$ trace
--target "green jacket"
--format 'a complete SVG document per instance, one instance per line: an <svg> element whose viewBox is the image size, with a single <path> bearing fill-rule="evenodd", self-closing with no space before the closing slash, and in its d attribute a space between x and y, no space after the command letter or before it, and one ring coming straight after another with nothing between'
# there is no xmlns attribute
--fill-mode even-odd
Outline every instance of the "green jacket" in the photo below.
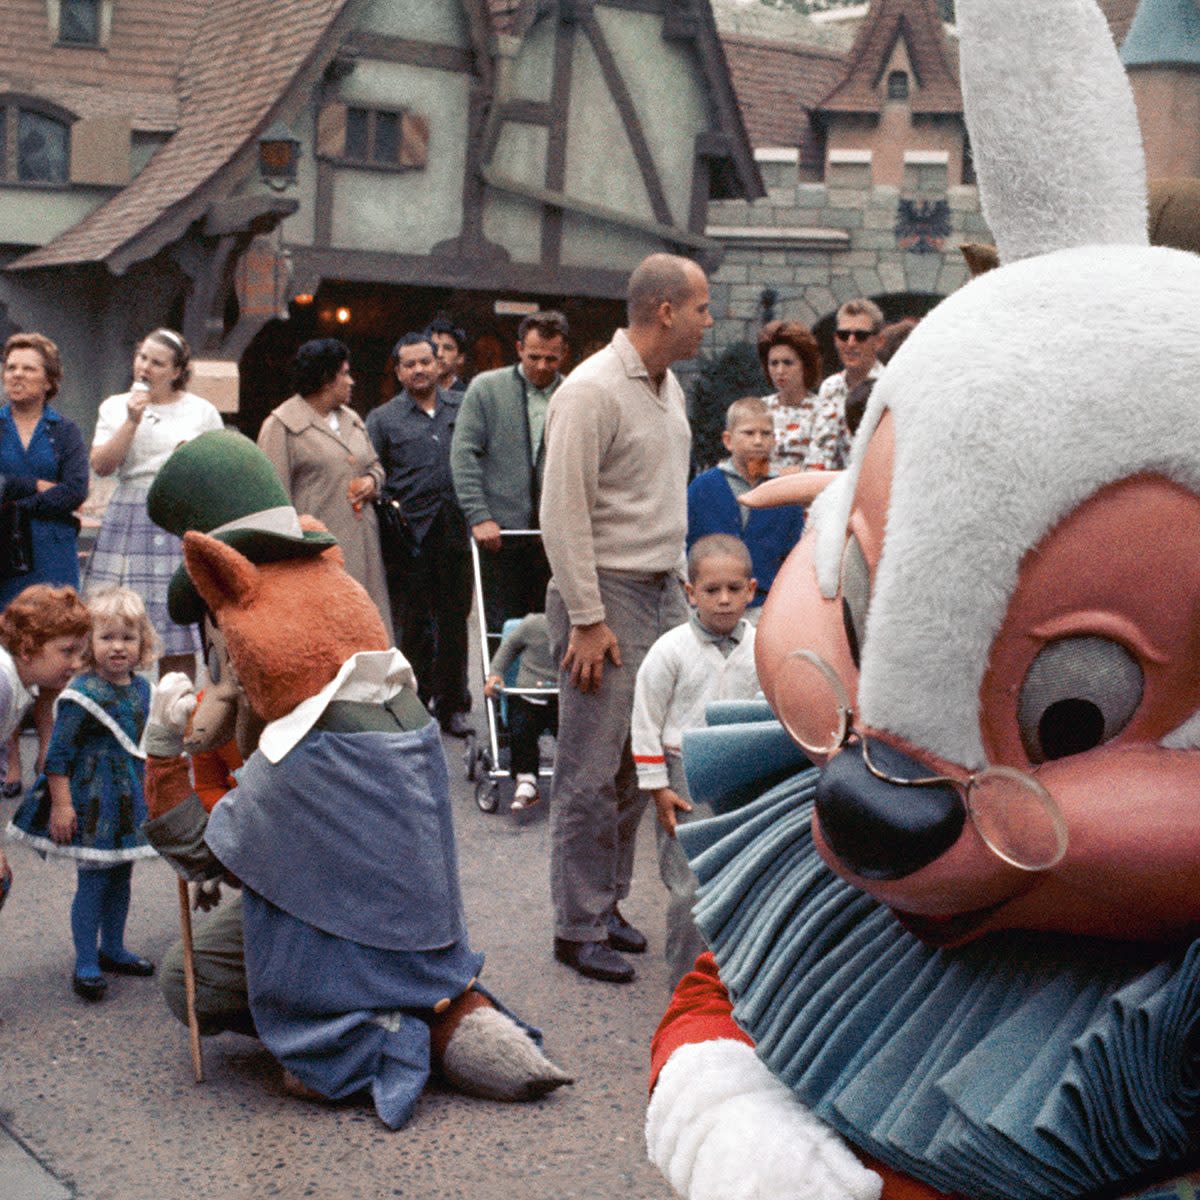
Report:
<svg viewBox="0 0 1200 1200"><path fill-rule="evenodd" d="M451 471L459 504L470 526L492 519L503 529L536 529L545 444L539 446L535 460L531 454L525 382L515 366L485 372L473 378L461 403L451 445Z"/></svg>

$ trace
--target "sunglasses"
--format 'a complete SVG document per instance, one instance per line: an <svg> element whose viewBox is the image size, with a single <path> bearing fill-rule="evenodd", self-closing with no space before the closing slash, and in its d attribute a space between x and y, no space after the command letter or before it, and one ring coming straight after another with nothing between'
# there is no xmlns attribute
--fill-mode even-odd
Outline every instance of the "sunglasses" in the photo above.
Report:
<svg viewBox="0 0 1200 1200"><path fill-rule="evenodd" d="M862 343L877 335L875 331L836 329L835 336L838 341L845 342L852 340Z"/></svg>

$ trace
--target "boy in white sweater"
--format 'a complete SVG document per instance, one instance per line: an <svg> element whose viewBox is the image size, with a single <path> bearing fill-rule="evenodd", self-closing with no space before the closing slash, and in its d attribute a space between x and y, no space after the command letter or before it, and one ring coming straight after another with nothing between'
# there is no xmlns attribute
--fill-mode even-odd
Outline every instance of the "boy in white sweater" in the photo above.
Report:
<svg viewBox="0 0 1200 1200"><path fill-rule="evenodd" d="M683 730L704 725L706 705L715 700L753 698L759 691L754 659L754 628L743 616L756 591L749 552L742 540L727 534L712 534L696 541L688 556L687 598L694 609L689 620L660 637L648 652L637 674L632 721L632 747L640 788L653 797L658 817L657 841L660 874L668 892L666 956L672 990L706 947L691 918L697 882L675 837L676 824L692 815L708 816L707 806L691 804L680 757Z"/></svg>

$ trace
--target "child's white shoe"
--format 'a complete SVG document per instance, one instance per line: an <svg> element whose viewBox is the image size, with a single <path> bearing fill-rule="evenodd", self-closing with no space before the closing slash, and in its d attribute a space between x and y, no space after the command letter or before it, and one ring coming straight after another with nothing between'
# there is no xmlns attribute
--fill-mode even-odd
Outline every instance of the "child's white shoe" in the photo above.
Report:
<svg viewBox="0 0 1200 1200"><path fill-rule="evenodd" d="M515 812L523 812L527 811L539 803L541 798L535 775L522 773L517 776L517 784L511 809Z"/></svg>

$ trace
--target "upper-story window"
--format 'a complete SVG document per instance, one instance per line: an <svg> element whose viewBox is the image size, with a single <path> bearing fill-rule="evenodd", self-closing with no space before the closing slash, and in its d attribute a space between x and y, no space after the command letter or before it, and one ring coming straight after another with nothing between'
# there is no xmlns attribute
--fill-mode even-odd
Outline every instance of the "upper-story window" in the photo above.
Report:
<svg viewBox="0 0 1200 1200"><path fill-rule="evenodd" d="M77 45L94 46L101 44L101 0L59 0L59 24L58 37L61 42Z"/></svg>
<svg viewBox="0 0 1200 1200"><path fill-rule="evenodd" d="M392 110L334 103L326 105L319 118L318 137L318 155L351 165L376 167L387 170L407 170L423 168L427 162L429 130L426 118L405 110Z"/></svg>
<svg viewBox="0 0 1200 1200"><path fill-rule="evenodd" d="M9 183L15 182L52 185L66 185L69 180L70 156L70 123L68 115L57 111L54 107L14 97L0 97L0 180Z"/></svg>
<svg viewBox="0 0 1200 1200"><path fill-rule="evenodd" d="M103 49L108 45L112 24L114 0L45 0L49 32L52 40L57 46L89 49Z"/></svg>
<svg viewBox="0 0 1200 1200"><path fill-rule="evenodd" d="M909 98L909 74L903 70L896 70L889 73L887 80L887 97L891 100L900 100Z"/></svg>

